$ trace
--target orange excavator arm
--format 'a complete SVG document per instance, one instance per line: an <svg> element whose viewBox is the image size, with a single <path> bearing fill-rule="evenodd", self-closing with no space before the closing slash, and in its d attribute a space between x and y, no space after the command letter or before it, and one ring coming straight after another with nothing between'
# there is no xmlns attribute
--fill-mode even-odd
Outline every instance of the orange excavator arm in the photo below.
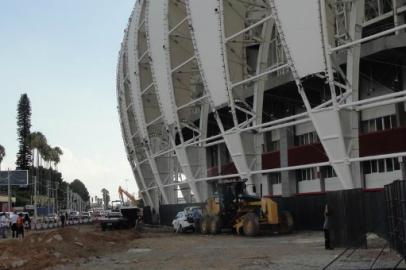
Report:
<svg viewBox="0 0 406 270"><path fill-rule="evenodd" d="M135 206L137 206L137 201L134 196L129 193L120 186L119 185L118 191L120 198L120 199L124 205L124 199L123 194L126 195L126 196L131 203Z"/></svg>

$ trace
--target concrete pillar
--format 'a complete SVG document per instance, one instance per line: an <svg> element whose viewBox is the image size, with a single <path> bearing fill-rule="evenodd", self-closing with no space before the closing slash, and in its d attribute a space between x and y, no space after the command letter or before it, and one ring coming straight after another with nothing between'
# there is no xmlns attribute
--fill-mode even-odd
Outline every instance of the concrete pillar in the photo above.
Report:
<svg viewBox="0 0 406 270"><path fill-rule="evenodd" d="M321 192L325 192L326 191L325 182L324 172L322 167L318 167L316 168L317 174L317 176L320 180L320 190Z"/></svg>
<svg viewBox="0 0 406 270"><path fill-rule="evenodd" d="M279 130L280 132L280 161L281 167L288 167L288 149L294 145L294 127L286 127ZM296 176L294 171L281 171L282 193L282 197L287 197L295 195L298 191L297 186Z"/></svg>
<svg viewBox="0 0 406 270"><path fill-rule="evenodd" d="M399 157L398 159L400 167L401 173L401 180L406 180L406 173L405 162L405 158L403 157Z"/></svg>

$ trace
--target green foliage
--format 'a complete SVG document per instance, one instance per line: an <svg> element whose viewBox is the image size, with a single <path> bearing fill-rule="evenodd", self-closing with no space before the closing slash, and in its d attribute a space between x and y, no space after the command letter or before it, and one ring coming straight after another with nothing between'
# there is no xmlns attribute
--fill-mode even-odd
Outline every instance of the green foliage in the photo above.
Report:
<svg viewBox="0 0 406 270"><path fill-rule="evenodd" d="M103 200L104 208L107 209L110 201L110 197L109 192L107 189L104 188L100 191L102 192L102 196Z"/></svg>
<svg viewBox="0 0 406 270"><path fill-rule="evenodd" d="M4 157L5 157L6 154L4 146L3 147L0 143L0 165L1 163L2 162Z"/></svg>
<svg viewBox="0 0 406 270"><path fill-rule="evenodd" d="M40 149L47 145L47 140L45 136L40 132L33 132L29 135L28 139L28 143L31 149Z"/></svg>
<svg viewBox="0 0 406 270"><path fill-rule="evenodd" d="M30 147L28 143L28 138L30 134L31 122L31 110L30 101L27 94L22 94L18 103L17 114L17 130L19 145L19 149L17 155L17 159L16 164L18 169L28 169L31 164L31 154Z"/></svg>
<svg viewBox="0 0 406 270"><path fill-rule="evenodd" d="M79 179L75 179L71 184L70 182L70 188L71 188L73 192L77 193L85 202L88 202L90 198L89 193L85 185Z"/></svg>

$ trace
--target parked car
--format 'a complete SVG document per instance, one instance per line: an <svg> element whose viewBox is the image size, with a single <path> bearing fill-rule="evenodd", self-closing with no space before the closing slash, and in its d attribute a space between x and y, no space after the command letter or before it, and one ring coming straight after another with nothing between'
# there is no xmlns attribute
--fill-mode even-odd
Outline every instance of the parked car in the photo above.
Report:
<svg viewBox="0 0 406 270"><path fill-rule="evenodd" d="M182 212L178 212L174 220L172 221L174 232L180 233L193 228L193 223L190 223L187 218L186 212L184 211L180 211Z"/></svg>
<svg viewBox="0 0 406 270"><path fill-rule="evenodd" d="M91 213L89 212L82 212L81 214L81 218L90 218L91 217Z"/></svg>
<svg viewBox="0 0 406 270"><path fill-rule="evenodd" d="M194 232L199 226L199 222L202 215L202 211L200 207L187 207L182 211L177 213L176 217L175 218L172 223L174 231L178 233L184 232L188 230L192 230Z"/></svg>

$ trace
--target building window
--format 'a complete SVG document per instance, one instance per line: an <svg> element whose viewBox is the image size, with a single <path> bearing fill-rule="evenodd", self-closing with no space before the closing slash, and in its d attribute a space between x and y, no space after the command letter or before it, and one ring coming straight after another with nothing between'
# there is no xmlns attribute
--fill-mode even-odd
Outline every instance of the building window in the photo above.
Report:
<svg viewBox="0 0 406 270"><path fill-rule="evenodd" d="M272 141L270 144L269 152L279 151L280 150L279 141Z"/></svg>
<svg viewBox="0 0 406 270"><path fill-rule="evenodd" d="M297 135L295 139L295 143L297 146L311 144L319 142L319 139L317 134L314 130L314 132L306 133L301 135Z"/></svg>
<svg viewBox="0 0 406 270"><path fill-rule="evenodd" d="M386 159L374 160L366 161L362 162L363 169L363 173L366 174L379 173L390 172L396 170L400 170L400 166L398 160L398 158L390 158Z"/></svg>
<svg viewBox="0 0 406 270"><path fill-rule="evenodd" d="M218 150L217 146L213 146L215 147L210 147L209 149L209 153L210 159L209 161L210 167L214 167L218 166Z"/></svg>
<svg viewBox="0 0 406 270"><path fill-rule="evenodd" d="M297 180L299 181L303 181L316 179L316 175L315 170L314 168L309 168L305 169L301 169L296 171Z"/></svg>
<svg viewBox="0 0 406 270"><path fill-rule="evenodd" d="M321 172L324 178L328 178L337 177L336 173L335 172L335 171L332 166L326 166L321 168Z"/></svg>
<svg viewBox="0 0 406 270"><path fill-rule="evenodd" d="M396 116L397 115L388 115L390 116L386 116L373 119L367 120L361 122L361 129L363 133L368 133L377 131L390 129L395 128L397 127Z"/></svg>
<svg viewBox="0 0 406 270"><path fill-rule="evenodd" d="M281 173L270 173L269 175L268 173L268 178L271 184L271 185L276 184L281 184Z"/></svg>
<svg viewBox="0 0 406 270"><path fill-rule="evenodd" d="M280 147L279 140L272 140L272 132L266 132L265 135L266 151L269 152L279 151L280 149Z"/></svg>

